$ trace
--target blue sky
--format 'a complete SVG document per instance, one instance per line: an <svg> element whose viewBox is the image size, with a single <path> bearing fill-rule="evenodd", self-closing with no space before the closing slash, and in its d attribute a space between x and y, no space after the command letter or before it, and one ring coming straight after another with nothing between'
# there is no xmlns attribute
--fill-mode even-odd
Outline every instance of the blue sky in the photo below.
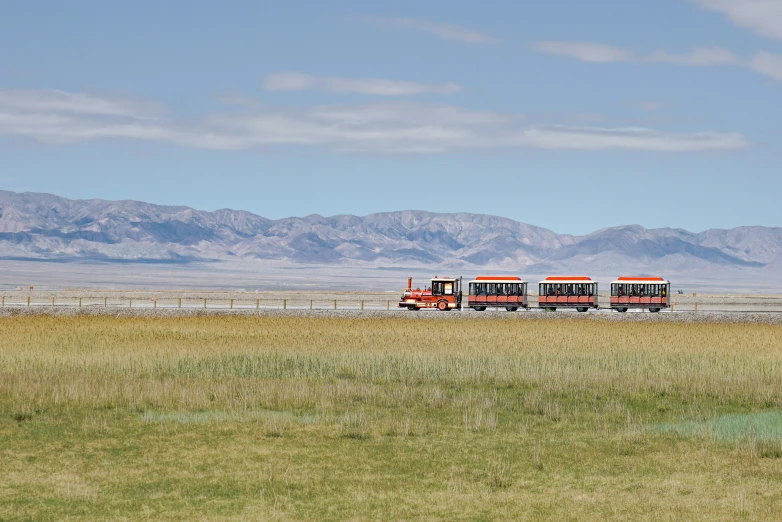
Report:
<svg viewBox="0 0 782 522"><path fill-rule="evenodd" d="M566 233L582 234L604 227L635 223L650 227L680 227L695 231L744 225L782 226L782 0L657 0L653 2L551 0L544 2L495 0L487 5L457 0L420 2L300 1L43 2L11 0L0 5L0 187L16 191L49 192L72 198L137 199L164 204L182 204L209 210L226 207L247 210L271 218L312 214L358 214L407 209L497 214Z"/></svg>

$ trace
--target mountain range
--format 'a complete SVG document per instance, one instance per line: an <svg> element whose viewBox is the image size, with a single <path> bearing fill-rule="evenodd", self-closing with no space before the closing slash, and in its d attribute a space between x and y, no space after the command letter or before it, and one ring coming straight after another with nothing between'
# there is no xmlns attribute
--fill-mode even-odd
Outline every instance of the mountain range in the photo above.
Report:
<svg viewBox="0 0 782 522"><path fill-rule="evenodd" d="M782 267L782 228L751 226L728 229L713 229L698 233L672 228L648 229L635 225L607 228L582 236L558 234L547 229L496 216L466 213L435 213L413 210L379 213L361 217L350 215L324 217L317 215L272 220L248 212L225 209L208 212L181 206L164 206L135 201L72 200L48 194L0 191L0 259L66 261L182 263L264 259L281 262L326 265L357 265L369 267L421 267L486 268L537 273L557 272L646 273L688 273L743 274L755 278L776 276Z"/></svg>

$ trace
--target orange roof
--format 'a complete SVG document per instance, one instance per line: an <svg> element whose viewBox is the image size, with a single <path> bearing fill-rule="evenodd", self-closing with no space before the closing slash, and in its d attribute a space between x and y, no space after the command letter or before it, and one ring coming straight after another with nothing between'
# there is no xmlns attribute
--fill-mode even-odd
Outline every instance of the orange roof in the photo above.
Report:
<svg viewBox="0 0 782 522"><path fill-rule="evenodd" d="M576 280L581 281L591 281L591 278L586 276L551 276L546 278L546 281L572 281Z"/></svg>
<svg viewBox="0 0 782 522"><path fill-rule="evenodd" d="M478 281L488 280L497 281L521 281L521 278L513 276L479 276L475 278Z"/></svg>
<svg viewBox="0 0 782 522"><path fill-rule="evenodd" d="M663 281L665 280L661 277L639 277L623 276L618 278L618 281Z"/></svg>

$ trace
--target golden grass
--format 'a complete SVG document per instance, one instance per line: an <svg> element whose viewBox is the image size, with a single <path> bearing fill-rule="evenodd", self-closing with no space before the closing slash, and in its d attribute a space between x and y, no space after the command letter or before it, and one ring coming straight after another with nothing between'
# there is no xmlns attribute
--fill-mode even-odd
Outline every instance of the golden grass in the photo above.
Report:
<svg viewBox="0 0 782 522"><path fill-rule="evenodd" d="M109 518L343 519L348 518L569 518L576 519L743 518L760 520L782 515L782 474L774 441L762 441L771 449L654 427L703 422L727 414L760 412L778 408L782 400L782 325L584 321L563 318L418 320L406 318L219 317L117 318L94 316L57 317L37 316L0 319L0 469L0 517Z"/></svg>
<svg viewBox="0 0 782 522"><path fill-rule="evenodd" d="M27 317L0 321L0 392L18 405L75 404L97 406L245 409L260 402L275 409L315 407L354 396L391 406L412 404L419 399L409 386L455 384L494 386L520 384L552 395L631 393L707 395L722 401L778 405L782 383L782 328L774 325L611 323L563 320L502 320L412 321L403 319L253 318L248 317L139 319Z"/></svg>

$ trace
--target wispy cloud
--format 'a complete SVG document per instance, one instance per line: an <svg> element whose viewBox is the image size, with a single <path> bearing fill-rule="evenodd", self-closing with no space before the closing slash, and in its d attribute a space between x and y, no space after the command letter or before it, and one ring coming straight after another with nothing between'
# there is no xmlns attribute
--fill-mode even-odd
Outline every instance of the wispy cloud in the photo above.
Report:
<svg viewBox="0 0 782 522"><path fill-rule="evenodd" d="M737 26L751 30L762 36L773 39L782 40L782 1L778 0L690 0L704 9L723 13Z"/></svg>
<svg viewBox="0 0 782 522"><path fill-rule="evenodd" d="M446 24L411 18L400 18L371 16L367 16L362 18L368 22L381 25L411 29L431 34L446 40L458 41L473 44L493 44L498 42L498 39L477 30L464 27Z"/></svg>
<svg viewBox="0 0 782 522"><path fill-rule="evenodd" d="M583 42L541 41L534 45L538 51L550 54L569 57L586 62L604 63L617 62L625 62L634 61L633 53L627 50L612 46L595 43Z"/></svg>
<svg viewBox="0 0 782 522"><path fill-rule="evenodd" d="M668 152L686 152L736 150L748 147L749 141L741 134L720 132L672 133L643 128L606 128L600 127L526 124L523 115L471 110L450 105L417 103L396 101L348 105L326 105L300 109L269 107L230 97L231 101L241 101L240 111L212 113L196 118L172 117L149 119L149 108L158 106L116 97L101 97L76 93L44 91L0 90L0 135L57 144L111 138L155 141L211 150L244 150L284 145L316 146L338 151L388 154L421 153L441 153L458 150L532 147L546 149L602 150L615 149Z"/></svg>
<svg viewBox="0 0 782 522"><path fill-rule="evenodd" d="M644 55L638 55L629 50L613 46L596 43L584 42L545 41L536 43L535 47L538 51L550 54L569 57L586 62L602 63L623 62L653 62L692 66L707 66L739 63L739 59L732 51L718 47L702 47L696 48L686 53L674 54L663 51L657 51Z"/></svg>
<svg viewBox="0 0 782 522"><path fill-rule="evenodd" d="M704 66L727 65L736 64L740 62L740 58L731 51L727 49L718 47L699 47L689 52L681 54L673 54L662 51L656 51L644 57L640 57L640 61L664 63L687 66Z"/></svg>
<svg viewBox="0 0 782 522"><path fill-rule="evenodd" d="M569 42L546 41L535 44L535 48L540 52L572 58L583 62L602 63L660 63L696 67L719 66L734 66L748 68L782 82L782 56L763 51L759 52L751 59L747 60L740 57L730 50L720 47L699 47L685 53L671 53L664 51L656 51L646 54L635 54L628 50L617 47L595 43L583 42Z"/></svg>
<svg viewBox="0 0 782 522"><path fill-rule="evenodd" d="M71 114L114 116L129 116L141 119L159 116L165 112L165 108L160 104L136 98L131 96L113 95L104 95L81 93L73 93L50 89L36 90L9 89L0 91L0 111L12 109L16 111L47 112Z"/></svg>
<svg viewBox="0 0 782 522"><path fill-rule="evenodd" d="M742 135L735 133L714 133L710 132L687 134L666 133L644 128L601 128L552 126L554 127L526 129L520 139L520 143L537 147L554 149L561 148L584 150L595 150L618 149L666 152L685 152L745 149L749 144Z"/></svg>
<svg viewBox="0 0 782 522"><path fill-rule="evenodd" d="M770 52L760 52L749 62L749 66L756 71L766 75L776 80L782 81L782 55L769 53Z"/></svg>
<svg viewBox="0 0 782 522"><path fill-rule="evenodd" d="M427 94L449 94L462 91L462 87L454 83L438 84L432 84L371 78L350 78L315 76L294 72L281 72L268 75L264 80L264 89L271 91L323 90L338 93L353 93L386 96L403 96Z"/></svg>

